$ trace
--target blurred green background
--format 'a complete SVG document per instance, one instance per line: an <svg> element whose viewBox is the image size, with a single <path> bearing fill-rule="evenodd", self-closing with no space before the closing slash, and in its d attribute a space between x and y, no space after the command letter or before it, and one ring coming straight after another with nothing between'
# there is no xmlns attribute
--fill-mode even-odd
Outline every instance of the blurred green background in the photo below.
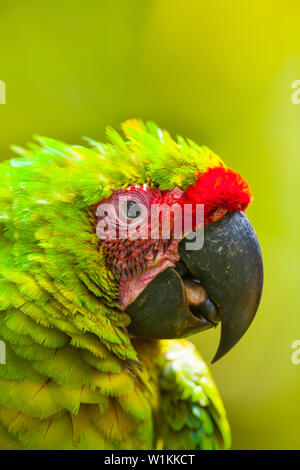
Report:
<svg viewBox="0 0 300 470"><path fill-rule="evenodd" d="M154 120L173 133L187 136L219 153L230 166L241 172L251 185L255 199L248 213L260 240L264 260L265 278L263 297L257 317L243 340L223 359L211 368L224 400L231 423L234 449L300 449L300 367L291 363L292 342L300 338L300 289L298 272L300 257L300 180L300 104L292 104L292 82L300 78L300 0L233 1L173 0L53 0L49 2L15 0L1 3L0 28L1 55L0 66L0 80L5 81L7 89L6 104L0 106L0 159L11 157L10 144L25 144L34 132L78 144L82 135L102 140L106 124L118 127L120 122L130 117ZM194 338L205 358L210 362L217 347L219 332L209 331Z"/></svg>

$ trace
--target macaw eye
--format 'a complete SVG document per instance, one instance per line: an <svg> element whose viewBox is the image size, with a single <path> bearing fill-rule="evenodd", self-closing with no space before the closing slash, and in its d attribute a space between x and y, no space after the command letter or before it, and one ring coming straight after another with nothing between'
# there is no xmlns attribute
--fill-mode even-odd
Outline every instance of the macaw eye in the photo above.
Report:
<svg viewBox="0 0 300 470"><path fill-rule="evenodd" d="M134 201L127 201L125 207L125 213L126 217L132 220L137 219L141 214L141 209L139 205L139 204Z"/></svg>

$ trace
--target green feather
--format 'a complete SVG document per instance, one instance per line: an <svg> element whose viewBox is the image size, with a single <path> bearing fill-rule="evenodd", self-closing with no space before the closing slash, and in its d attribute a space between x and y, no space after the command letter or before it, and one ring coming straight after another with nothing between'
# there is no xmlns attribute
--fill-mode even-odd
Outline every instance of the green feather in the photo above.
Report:
<svg viewBox="0 0 300 470"><path fill-rule="evenodd" d="M154 431L154 418L163 418L164 448L187 449L229 447L230 435L223 406L206 366L188 343L133 342L126 332L130 318L121 310L119 303L119 281L107 268L104 254L95 231L94 205L118 190L133 184L144 184L162 189L173 189L176 185L183 190L195 182L198 173L224 163L208 149L180 137L174 140L154 123L131 120L121 125L124 136L107 127L107 143L101 143L86 138L89 147L71 145L38 135L27 148L11 147L18 156L0 164L0 339L6 342L6 364L0 365L0 448L53 449L152 449L158 437Z"/></svg>

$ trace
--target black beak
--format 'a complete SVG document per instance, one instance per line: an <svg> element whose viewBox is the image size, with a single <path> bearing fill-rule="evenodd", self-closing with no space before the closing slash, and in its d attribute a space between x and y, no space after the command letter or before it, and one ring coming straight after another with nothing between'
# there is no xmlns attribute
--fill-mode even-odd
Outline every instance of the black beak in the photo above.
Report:
<svg viewBox="0 0 300 470"><path fill-rule="evenodd" d="M243 212L237 211L207 226L204 232L204 246L199 250L186 249L186 238L181 241L179 247L180 261L176 269L170 268L159 274L144 290L134 302L126 308L132 320L128 330L132 335L144 338L158 338L162 339L183 337L214 326L221 320L221 340L213 362L220 358L236 344L251 324L259 305L262 290L263 274L262 258L257 237L249 221Z"/></svg>
<svg viewBox="0 0 300 470"><path fill-rule="evenodd" d="M192 276L199 280L204 287L208 295L217 307L222 326L220 343L213 362L219 359L231 349L242 337L252 322L258 308L262 292L263 278L263 267L260 247L255 233L249 221L243 212L237 211L225 216L219 221L205 227L203 248L197 252L185 250L184 239L180 246L180 255Z"/></svg>

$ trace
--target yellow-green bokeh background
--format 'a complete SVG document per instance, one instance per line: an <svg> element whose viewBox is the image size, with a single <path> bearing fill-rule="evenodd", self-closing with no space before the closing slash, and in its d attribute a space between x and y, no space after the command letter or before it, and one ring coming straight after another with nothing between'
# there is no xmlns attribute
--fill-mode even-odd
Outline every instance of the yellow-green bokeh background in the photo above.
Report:
<svg viewBox="0 0 300 470"><path fill-rule="evenodd" d="M298 272L300 261L300 133L300 106L292 103L292 82L300 78L300 0L218 0L208 2L203 0L59 0L44 2L38 0L17 1L0 3L0 79L7 83L7 105L0 105L0 160L10 156L9 144L25 144L34 132L76 143L83 134L102 140L106 123L117 127L121 121L131 117L155 120L174 134L179 133L209 146L223 157L227 164L240 171L251 184L255 199L248 213L260 240L264 260L265 280L262 302L256 319L243 340L223 360L211 367L227 408L233 432L233 448L300 448L300 365L293 365L291 359L293 341L300 338L300 289ZM218 332L210 331L194 338L207 361L213 357L218 341Z"/></svg>

